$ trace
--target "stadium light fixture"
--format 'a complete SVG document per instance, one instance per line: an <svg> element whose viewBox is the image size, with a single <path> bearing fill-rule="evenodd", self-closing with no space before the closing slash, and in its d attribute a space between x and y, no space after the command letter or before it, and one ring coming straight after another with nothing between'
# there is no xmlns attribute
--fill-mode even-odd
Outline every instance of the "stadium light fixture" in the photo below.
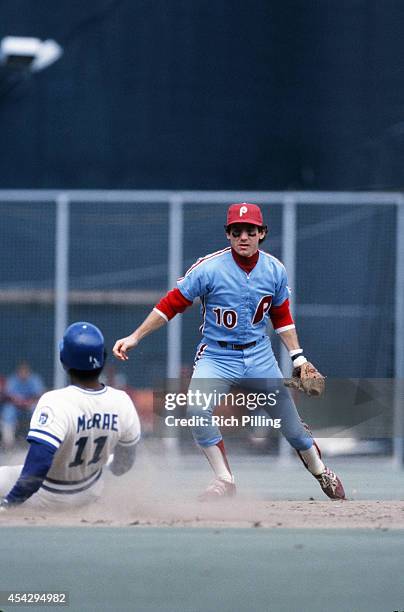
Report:
<svg viewBox="0 0 404 612"><path fill-rule="evenodd" d="M37 72L49 66L59 59L63 53L62 47L55 40L49 40L41 41L39 38L7 36L1 40L0 47L0 64L12 70L19 71L24 71Z"/></svg>

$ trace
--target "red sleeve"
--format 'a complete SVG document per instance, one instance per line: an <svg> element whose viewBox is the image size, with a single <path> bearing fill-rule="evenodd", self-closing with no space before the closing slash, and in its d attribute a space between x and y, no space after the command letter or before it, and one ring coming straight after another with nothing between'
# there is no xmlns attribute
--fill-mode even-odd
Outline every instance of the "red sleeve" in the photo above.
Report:
<svg viewBox="0 0 404 612"><path fill-rule="evenodd" d="M155 307L155 310L164 315L164 317L168 320L172 319L176 314L181 313L188 307L192 305L192 301L189 300L184 297L178 288L174 288L167 293L159 302Z"/></svg>
<svg viewBox="0 0 404 612"><path fill-rule="evenodd" d="M274 328L278 333L284 330L285 327L290 329L294 326L294 322L290 310L290 306L289 299L286 299L281 305L277 306L272 306L270 310L270 316L272 324Z"/></svg>

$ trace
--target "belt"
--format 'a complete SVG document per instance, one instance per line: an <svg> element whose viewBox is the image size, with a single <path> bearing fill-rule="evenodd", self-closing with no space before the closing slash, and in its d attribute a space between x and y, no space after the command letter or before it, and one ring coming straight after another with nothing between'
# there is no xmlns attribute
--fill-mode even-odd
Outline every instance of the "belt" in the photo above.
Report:
<svg viewBox="0 0 404 612"><path fill-rule="evenodd" d="M218 341L218 343L221 347L225 348L229 348L235 350L243 350L254 346L258 343L255 341L245 344L235 344L229 343L225 341Z"/></svg>

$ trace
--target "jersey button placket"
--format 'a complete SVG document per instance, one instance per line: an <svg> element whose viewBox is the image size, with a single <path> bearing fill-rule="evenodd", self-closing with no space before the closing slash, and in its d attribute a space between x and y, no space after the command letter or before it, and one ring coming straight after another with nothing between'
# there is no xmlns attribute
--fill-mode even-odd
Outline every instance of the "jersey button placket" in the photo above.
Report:
<svg viewBox="0 0 404 612"><path fill-rule="evenodd" d="M238 343L243 344L247 342L246 337L246 332L248 325L248 320L247 320L249 309L249 296L248 277L246 274L247 280L247 284L243 284L242 305L240 313L240 323L238 337Z"/></svg>
<svg viewBox="0 0 404 612"><path fill-rule="evenodd" d="M246 335L245 343L251 341L251 338L248 338L248 333L250 326L250 317L251 296L250 283L249 285L250 276L251 275L247 274L247 290L245 296L245 308L246 324L244 330L244 332Z"/></svg>

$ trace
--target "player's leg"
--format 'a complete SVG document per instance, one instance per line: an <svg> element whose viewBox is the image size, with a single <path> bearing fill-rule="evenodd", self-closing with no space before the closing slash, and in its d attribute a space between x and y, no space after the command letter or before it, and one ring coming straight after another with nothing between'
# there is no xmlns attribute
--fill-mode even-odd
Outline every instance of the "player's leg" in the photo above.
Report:
<svg viewBox="0 0 404 612"><path fill-rule="evenodd" d="M260 386L261 377L265 376L267 392L273 394L276 399L275 403L268 404L267 411L271 418L280 419L282 433L289 443L295 450L306 468L318 481L325 494L332 499L344 499L345 495L342 483L336 474L323 463L320 450L309 428L302 420L298 412L290 392L283 384L283 377L275 358L269 358L258 344L253 364L249 373L251 377L256 376L256 386Z"/></svg>
<svg viewBox="0 0 404 612"><path fill-rule="evenodd" d="M195 424L191 428L194 439L207 459L215 475L215 479L200 498L202 500L234 495L235 491L234 478L227 457L220 429L214 422L214 411L220 401L220 396L224 397L229 390L232 383L231 377L234 372L226 354L224 361L220 355L220 351L210 350L207 346L203 351L198 347L194 372L188 390L187 418L193 417Z"/></svg>
<svg viewBox="0 0 404 612"><path fill-rule="evenodd" d="M86 506L96 502L100 499L104 486L103 479L99 478L89 489L70 495L57 494L46 491L42 487L22 504L24 508L32 508L50 511L64 511L73 508ZM6 496L14 486L18 479L22 471L23 465L18 465L14 466L0 466L0 498Z"/></svg>
<svg viewBox="0 0 404 612"><path fill-rule="evenodd" d="M254 347L245 351L245 364L244 383L250 391L258 393L266 392L268 399L265 409L271 418L280 420L282 434L286 438L293 448L303 451L308 451L314 443L311 433L303 424L288 389L283 385L283 377L273 352L268 338Z"/></svg>
<svg viewBox="0 0 404 612"><path fill-rule="evenodd" d="M47 491L41 487L35 494L24 503L24 507L39 509L52 512L65 512L71 509L84 507L96 502L100 499L104 486L103 479L99 478L90 488L83 491L68 495L51 492Z"/></svg>
<svg viewBox="0 0 404 612"><path fill-rule="evenodd" d="M0 497L3 497L7 495L13 487L17 480L20 475L23 465L17 465L15 466L4 466L0 467Z"/></svg>
<svg viewBox="0 0 404 612"><path fill-rule="evenodd" d="M343 486L338 476L329 468L324 463L322 459L321 452L309 429L302 421L298 413L289 391L284 388L280 398L279 406L275 408L274 412L278 414L282 420L282 432L290 444L296 451L306 469L316 478L325 494L332 499L344 499L345 497ZM273 413L272 407L270 412Z"/></svg>
<svg viewBox="0 0 404 612"><path fill-rule="evenodd" d="M195 424L191 426L192 434L201 451L207 459L215 475L215 479L208 488L204 497L221 497L234 493L234 478L227 457L221 432L219 428L214 422L214 411L216 407L215 399L218 395L227 393L231 383L223 379L205 378L192 378L190 384L188 392L189 401L187 408L187 417L192 419Z"/></svg>
<svg viewBox="0 0 404 612"><path fill-rule="evenodd" d="M24 508L34 508L51 511L67 510L70 508L86 506L91 504L99 500L104 487L103 478L99 478L90 488L71 495L66 495L49 492L42 488L42 487L28 499L23 504ZM13 466L0 466L0 499L9 493L16 483L22 471L23 465L17 465Z"/></svg>

